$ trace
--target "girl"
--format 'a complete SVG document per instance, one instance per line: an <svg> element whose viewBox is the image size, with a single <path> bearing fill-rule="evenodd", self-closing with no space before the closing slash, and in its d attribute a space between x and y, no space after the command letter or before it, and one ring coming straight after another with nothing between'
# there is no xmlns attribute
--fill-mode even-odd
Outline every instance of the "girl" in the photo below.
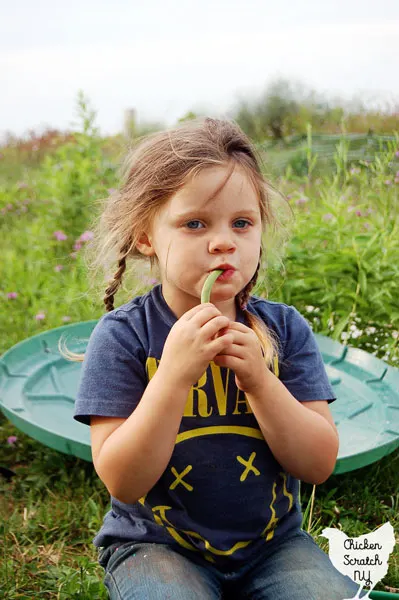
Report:
<svg viewBox="0 0 399 600"><path fill-rule="evenodd" d="M255 149L241 129L232 121L200 118L170 130L149 135L132 150L120 190L111 195L102 214L97 232L96 263L102 265L111 254L119 266L103 298L107 312L94 327L84 359L74 418L90 426L94 468L111 494L111 507L95 540L110 599L211 599L226 598L304 600L334 600L353 597L359 589L356 583L336 570L328 556L301 527L303 517L298 496L299 479L316 485L325 481L334 469L340 440L327 404L335 400L312 330L302 315L292 306L249 295L259 275L265 227L276 222L270 200L271 185L263 178ZM114 296L122 281L128 258L155 261L162 281L147 293L115 309ZM211 302L200 304L204 282L215 268L224 270L212 287ZM67 354L74 360L83 360L82 355Z"/></svg>

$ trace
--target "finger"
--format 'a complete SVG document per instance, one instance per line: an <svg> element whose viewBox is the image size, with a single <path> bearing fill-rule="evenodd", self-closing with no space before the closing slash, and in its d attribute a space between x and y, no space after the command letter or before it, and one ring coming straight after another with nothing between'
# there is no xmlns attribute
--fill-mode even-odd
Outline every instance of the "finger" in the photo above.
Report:
<svg viewBox="0 0 399 600"><path fill-rule="evenodd" d="M233 335L234 343L238 345L244 345L248 344L248 336L244 333L246 332L238 331L237 329L233 328L229 325L226 329L227 329L228 333L230 333Z"/></svg>
<svg viewBox="0 0 399 600"><path fill-rule="evenodd" d="M214 348L215 351L217 351L219 347L220 348L220 352L215 356L217 356L223 352L225 347L226 342L226 338L222 340L219 338L217 338L212 341L211 348L215 347ZM227 337L231 337L230 335Z"/></svg>
<svg viewBox="0 0 399 600"><path fill-rule="evenodd" d="M231 321L229 325L231 329L232 329L243 332L243 333L247 333L253 330L249 328L245 325L236 321Z"/></svg>
<svg viewBox="0 0 399 600"><path fill-rule="evenodd" d="M234 336L234 333L231 331L230 331L229 326L226 326L218 331L217 336L218 337L219 337L226 334L228 332L229 332Z"/></svg>
<svg viewBox="0 0 399 600"><path fill-rule="evenodd" d="M202 328L203 331L207 338L216 339L222 337L226 337L226 334L230 333L230 338L233 339L233 333L228 331L228 327L225 326L226 322L226 317L222 315L215 317L207 322Z"/></svg>
<svg viewBox="0 0 399 600"><path fill-rule="evenodd" d="M230 356L230 357L238 359L244 359L246 355L246 353L243 347L243 346L235 344L233 342L223 347L221 351L219 352L217 356L224 355Z"/></svg>
<svg viewBox="0 0 399 600"><path fill-rule="evenodd" d="M204 311L206 315L221 315L221 313L216 306L211 303L205 303L197 305L185 313L182 317L188 320L194 319L200 313L204 313Z"/></svg>
<svg viewBox="0 0 399 600"><path fill-rule="evenodd" d="M259 343L259 339L256 333L251 329L240 323L234 322L229 322L229 331L234 332L235 337L238 343L248 343L251 337Z"/></svg>
<svg viewBox="0 0 399 600"><path fill-rule="evenodd" d="M238 368L239 369L241 361L235 357L222 355L218 355L214 357L213 361L217 364L224 367L230 368L230 370L234 371Z"/></svg>

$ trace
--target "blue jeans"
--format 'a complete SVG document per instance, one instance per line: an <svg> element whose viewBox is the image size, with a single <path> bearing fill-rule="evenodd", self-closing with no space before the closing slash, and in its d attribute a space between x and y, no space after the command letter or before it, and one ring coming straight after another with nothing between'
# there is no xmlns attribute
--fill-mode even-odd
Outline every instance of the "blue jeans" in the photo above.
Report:
<svg viewBox="0 0 399 600"><path fill-rule="evenodd" d="M281 541L268 557L259 556L235 571L225 574L211 564L203 565L193 561L174 547L164 544L126 542L121 544L114 544L99 551L99 561L105 571L104 583L107 588L111 600L234 600L238 599L253 600L341 600L355 597L360 586L336 569L327 555L306 531L301 530L287 539ZM367 591L363 589L360 598L366 595Z"/></svg>

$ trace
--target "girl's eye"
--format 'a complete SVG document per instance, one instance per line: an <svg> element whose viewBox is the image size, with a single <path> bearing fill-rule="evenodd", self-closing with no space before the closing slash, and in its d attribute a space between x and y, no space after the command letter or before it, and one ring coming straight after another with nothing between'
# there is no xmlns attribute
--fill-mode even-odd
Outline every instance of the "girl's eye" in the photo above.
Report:
<svg viewBox="0 0 399 600"><path fill-rule="evenodd" d="M243 219L239 219L234 222L238 223L236 222L241 222L245 223L249 225L251 225L251 223L247 220ZM195 223L200 223L200 221L196 220L192 220L186 223L186 227L187 226L190 224ZM199 228L195 227L196 228L187 227L190 229L196 230ZM239 229L244 229L243 227L239 227Z"/></svg>

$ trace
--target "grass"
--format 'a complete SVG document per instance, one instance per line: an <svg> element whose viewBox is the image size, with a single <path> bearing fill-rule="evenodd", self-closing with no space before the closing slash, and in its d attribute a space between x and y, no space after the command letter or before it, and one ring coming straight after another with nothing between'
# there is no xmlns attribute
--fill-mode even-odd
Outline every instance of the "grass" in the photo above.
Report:
<svg viewBox="0 0 399 600"><path fill-rule="evenodd" d="M108 493L96 475L92 464L51 450L18 431L2 417L0 425L0 433L3 443L1 447L0 462L16 474L8 481L2 477L0 493L0 511L2 550L0 596L4 598L59 598L65 600L75 598L108 598L102 582L102 568L96 563L96 550L89 540L100 526L108 501ZM14 446L7 446L3 441L14 434L19 438Z"/></svg>
<svg viewBox="0 0 399 600"><path fill-rule="evenodd" d="M264 239L268 250L254 294L295 305L310 323L315 331L369 352L393 366L399 366L399 313L397 302L399 287L399 185L395 180L399 167L399 140L389 142L373 162L350 162L344 137L337 145L331 168L318 171L318 159L309 134L301 174L287 164L272 182L286 194L295 214L294 223L287 218L286 206L275 198L283 225L281 237ZM0 294L4 310L0 326L0 355L19 341L47 329L100 317L103 312L101 294L87 287L87 273L81 249L75 247L82 234L89 229L96 199L106 196L109 188L116 187L115 165L103 149L103 143L82 104L83 126L76 143L64 143L32 169L20 164L13 172L3 161L0 179L0 251L2 256ZM108 597L102 582L103 573L91 542L109 506L109 495L90 463L51 450L20 432L0 415L0 464L11 471L8 478L0 475L0 521L1 525L0 596L6 598L56 598L62 600ZM324 527L340 527L351 538L368 532L388 521L399 531L399 449L377 463L351 473L332 477L316 489L315 504L310 514L312 486L301 483L304 524L324 551L328 551L328 540L316 537ZM144 269L140 277L128 276L116 299L116 306L149 289L149 273ZM377 590L399 589L399 546L390 556L389 570ZM14 444L6 443L10 435L18 438ZM56 231L65 233L66 239L53 235Z"/></svg>
<svg viewBox="0 0 399 600"><path fill-rule="evenodd" d="M102 583L103 570L96 561L96 550L90 541L101 526L103 516L108 509L108 493L96 474L91 463L49 449L15 429L11 423L0 417L0 464L5 465L16 474L8 481L3 477L0 481L0 512L2 551L3 555L0 561L0 596L8 599L37 598L44 599L57 598L61 600L107 598L106 591ZM399 467L399 450L374 464L354 472L330 477L324 484L317 486L310 532L323 550L328 552L328 541L318 535L324 527L340 527L349 537L356 537L370 531L389 521L398 532L399 498L397 475ZM390 557L388 574L376 589L383 590L399 588L399 554L397 546ZM308 530L308 518L312 486L301 482L301 501L305 517L303 528ZM19 437L14 446L6 445L5 440L12 435Z"/></svg>

